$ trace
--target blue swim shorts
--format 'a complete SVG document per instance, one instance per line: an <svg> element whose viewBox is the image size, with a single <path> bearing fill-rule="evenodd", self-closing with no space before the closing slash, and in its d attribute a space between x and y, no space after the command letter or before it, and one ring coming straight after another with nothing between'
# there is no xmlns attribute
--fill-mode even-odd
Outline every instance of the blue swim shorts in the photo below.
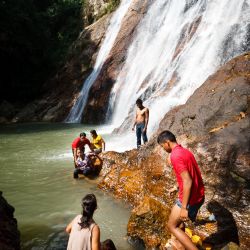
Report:
<svg viewBox="0 0 250 250"><path fill-rule="evenodd" d="M188 218L189 217L191 221L195 221L196 219L196 217L200 208L203 204L204 202L204 198L202 201L196 204L192 205L187 205L188 214ZM176 205L178 205L181 209L182 205L182 204L180 200L178 198L176 201Z"/></svg>

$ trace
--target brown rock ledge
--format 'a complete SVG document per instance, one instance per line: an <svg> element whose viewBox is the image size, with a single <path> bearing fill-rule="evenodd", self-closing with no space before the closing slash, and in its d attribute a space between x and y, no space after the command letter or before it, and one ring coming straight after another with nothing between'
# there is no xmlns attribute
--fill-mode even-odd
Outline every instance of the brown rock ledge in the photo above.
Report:
<svg viewBox="0 0 250 250"><path fill-rule="evenodd" d="M138 150L127 151L123 153L107 152L103 157L105 158L99 187L113 193L116 197L126 200L134 206L128 225L128 235L133 237L142 239L149 249L156 247L162 249L170 235L165 225L175 198L168 195L168 191L176 180L171 173L171 169L166 163L166 155L156 142L156 136L161 130L169 129L178 136L178 141L184 146L190 149L195 155L202 172L206 189L206 200L199 216L200 224L194 229L196 234L200 236L203 241L213 245L213 249L220 249L228 243L233 242L240 245L241 249L249 249L250 235L248 230L249 222L249 213L250 147L250 120L249 116L250 108L250 53L246 53L233 59L211 76L207 80L189 99L185 105L178 106L167 113L161 122L157 132L147 145ZM212 212L217 221L214 223L204 221Z"/></svg>

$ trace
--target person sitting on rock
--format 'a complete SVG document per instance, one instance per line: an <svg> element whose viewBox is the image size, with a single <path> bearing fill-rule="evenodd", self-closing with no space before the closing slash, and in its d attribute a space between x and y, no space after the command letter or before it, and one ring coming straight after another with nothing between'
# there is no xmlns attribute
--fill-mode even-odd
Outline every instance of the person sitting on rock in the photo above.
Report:
<svg viewBox="0 0 250 250"><path fill-rule="evenodd" d="M103 151L105 151L105 142L101 136L97 134L96 130L92 130L90 131L92 138L92 147L95 153L99 154L100 153Z"/></svg>
<svg viewBox="0 0 250 250"><path fill-rule="evenodd" d="M76 179L78 178L78 174L82 174L86 176L94 173L95 171L95 169L92 162L92 159L91 159L93 156L98 158L101 162L101 159L96 154L91 152L85 154L83 150L80 150L78 147L76 155L77 153L76 166L74 172L74 178Z"/></svg>
<svg viewBox="0 0 250 250"><path fill-rule="evenodd" d="M91 144L88 138L87 138L85 133L84 132L80 133L80 136L75 139L72 143L72 151L74 160L75 168L76 166L76 162L77 156L76 152L77 148L78 148L84 152L85 150L85 145L88 145L91 151L93 151L92 145Z"/></svg>
<svg viewBox="0 0 250 250"><path fill-rule="evenodd" d="M90 250L101 250L100 241L100 229L93 219L94 212L97 208L97 202L96 198L94 194L87 194L82 200L82 214L75 217L72 222L68 224L65 230L70 235L67 247L67 250L75 250L79 249Z"/></svg>
<svg viewBox="0 0 250 250"><path fill-rule="evenodd" d="M188 218L195 222L198 211L204 202L204 186L200 170L193 154L189 151L177 143L175 135L169 131L165 130L158 135L157 141L163 148L166 152L171 153L170 160L174 170L178 184L179 188L179 197L176 202L176 203L172 209L168 222L168 227L170 231L176 238L176 240L173 240L172 245L177 249L198 250L198 248L193 244L191 240L188 236L180 227L184 228L184 222L188 220Z"/></svg>

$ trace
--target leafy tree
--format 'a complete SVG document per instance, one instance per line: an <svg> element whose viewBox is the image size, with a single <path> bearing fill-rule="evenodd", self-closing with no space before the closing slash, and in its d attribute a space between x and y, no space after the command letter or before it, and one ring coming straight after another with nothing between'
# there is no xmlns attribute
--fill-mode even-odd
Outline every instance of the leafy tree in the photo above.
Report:
<svg viewBox="0 0 250 250"><path fill-rule="evenodd" d="M0 100L4 99L13 102L19 102L24 103L33 99L41 94L42 85L56 70L63 61L69 46L77 37L83 25L81 17L81 11L83 4L83 0L0 0L0 42L1 74L0 78L1 82Z"/></svg>

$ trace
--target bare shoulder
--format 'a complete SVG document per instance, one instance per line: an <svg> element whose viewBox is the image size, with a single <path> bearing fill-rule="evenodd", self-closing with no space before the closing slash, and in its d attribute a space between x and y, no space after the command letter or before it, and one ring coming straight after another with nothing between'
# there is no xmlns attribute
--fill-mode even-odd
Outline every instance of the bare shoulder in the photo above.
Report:
<svg viewBox="0 0 250 250"><path fill-rule="evenodd" d="M95 224L92 230L93 235L97 235L96 236L100 235L100 229L98 225L96 224Z"/></svg>

